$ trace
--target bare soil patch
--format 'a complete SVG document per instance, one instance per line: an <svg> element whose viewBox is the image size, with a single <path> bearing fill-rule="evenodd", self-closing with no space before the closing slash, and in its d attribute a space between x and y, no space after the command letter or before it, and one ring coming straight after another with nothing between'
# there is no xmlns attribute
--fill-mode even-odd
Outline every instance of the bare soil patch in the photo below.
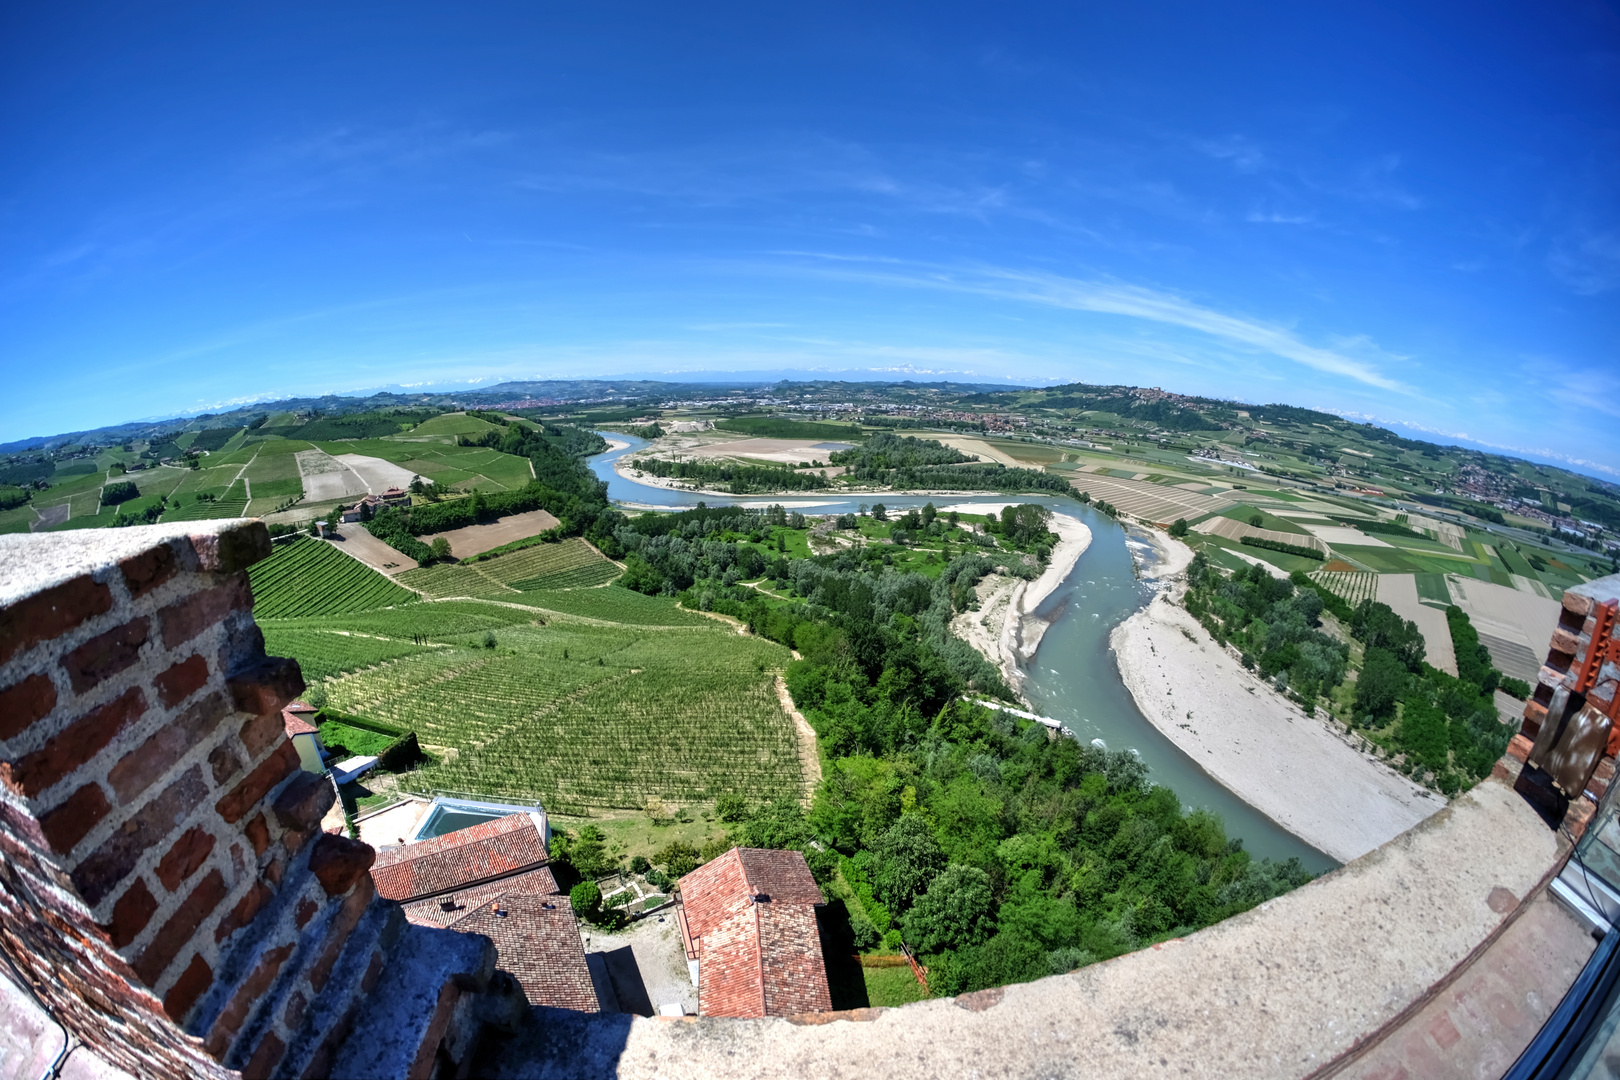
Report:
<svg viewBox="0 0 1620 1080"><path fill-rule="evenodd" d="M334 545L340 550L378 571L391 575L418 568L418 563L370 534L362 524L348 523L340 526L337 533L341 539Z"/></svg>
<svg viewBox="0 0 1620 1080"><path fill-rule="evenodd" d="M559 520L544 509L506 516L494 523L470 526L425 537L427 543L441 536L450 542L452 556L462 560L506 544L531 537L556 526Z"/></svg>

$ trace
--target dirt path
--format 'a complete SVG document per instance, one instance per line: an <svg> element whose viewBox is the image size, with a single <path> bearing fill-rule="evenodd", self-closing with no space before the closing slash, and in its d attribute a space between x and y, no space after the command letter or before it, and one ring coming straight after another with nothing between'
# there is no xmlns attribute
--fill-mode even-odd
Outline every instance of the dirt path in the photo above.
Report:
<svg viewBox="0 0 1620 1080"><path fill-rule="evenodd" d="M778 697L783 708L793 720L798 741L799 754L804 781L804 793L802 800L805 806L809 806L822 777L816 733L813 728L794 704L783 676L778 675L775 681Z"/></svg>

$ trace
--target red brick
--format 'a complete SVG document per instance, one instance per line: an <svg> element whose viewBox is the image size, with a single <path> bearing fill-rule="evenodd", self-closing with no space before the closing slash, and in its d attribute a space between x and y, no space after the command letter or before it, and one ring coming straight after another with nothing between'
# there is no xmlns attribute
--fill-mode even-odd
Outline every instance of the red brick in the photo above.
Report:
<svg viewBox="0 0 1620 1080"><path fill-rule="evenodd" d="M332 919L320 957L310 968L306 976L310 986L318 994L324 989L333 968L351 934L375 896L375 890L368 879L362 879L357 887L344 901L336 917Z"/></svg>
<svg viewBox="0 0 1620 1080"><path fill-rule="evenodd" d="M177 1023L181 1022L199 997L213 984L213 972L199 954L194 958L171 988L163 1001L164 1009L168 1016Z"/></svg>
<svg viewBox="0 0 1620 1080"><path fill-rule="evenodd" d="M357 879L369 869L375 860L376 853L370 846L360 841L336 834L322 833L316 840L310 858L310 869L322 886L328 896L337 896L347 892Z"/></svg>
<svg viewBox="0 0 1620 1080"><path fill-rule="evenodd" d="M132 599L138 599L170 579L181 567L172 545L165 543L140 554L121 561L120 566L126 585Z"/></svg>
<svg viewBox="0 0 1620 1080"><path fill-rule="evenodd" d="M250 759L257 759L287 738L285 731L285 723L279 710L262 713L253 713L240 727L238 735Z"/></svg>
<svg viewBox="0 0 1620 1080"><path fill-rule="evenodd" d="M209 675L207 661L199 654L194 653L186 660L176 664L154 678L160 699L165 706L174 706L188 697L205 684Z"/></svg>
<svg viewBox="0 0 1620 1080"><path fill-rule="evenodd" d="M195 592L162 609L159 615L163 633L164 646L171 649L190 640L234 611L251 608L251 598L245 576L231 578L222 584Z"/></svg>
<svg viewBox="0 0 1620 1080"><path fill-rule="evenodd" d="M145 617L140 617L88 640L61 659L61 666L68 674L74 690L83 693L137 662L141 648L148 640L149 623Z"/></svg>
<svg viewBox="0 0 1620 1080"><path fill-rule="evenodd" d="M113 947L121 949L131 943L144 929L159 906L142 879L137 878L114 904L111 922L105 926Z"/></svg>
<svg viewBox="0 0 1620 1080"><path fill-rule="evenodd" d="M256 915L274 894L262 881L255 881L252 887L238 902L231 912L221 920L215 931L215 943L222 942L237 930L251 922Z"/></svg>
<svg viewBox="0 0 1620 1080"><path fill-rule="evenodd" d="M131 816L72 871L71 877L81 896L91 905L98 904L128 875L144 853L158 846L202 803L208 791L199 767L194 766Z"/></svg>
<svg viewBox="0 0 1620 1080"><path fill-rule="evenodd" d="M48 715L55 706L57 699L56 686L46 675L36 674L0 691L0 739L11 739L24 732L34 723Z"/></svg>
<svg viewBox="0 0 1620 1080"><path fill-rule="evenodd" d="M133 966L136 973L148 987L154 986L181 950L192 938L205 920L225 897L227 890L221 873L216 869L203 879L142 951Z"/></svg>
<svg viewBox="0 0 1620 1080"><path fill-rule="evenodd" d="M14 656L38 643L53 639L112 608L112 598L109 588L86 575L27 597L0 611L0 664L6 663Z"/></svg>
<svg viewBox="0 0 1620 1080"><path fill-rule="evenodd" d="M182 758L204 740L225 714L226 707L223 695L216 693L193 704L158 730L142 744L124 756L108 773L108 780L121 804L128 805L167 773Z"/></svg>
<svg viewBox="0 0 1620 1080"><path fill-rule="evenodd" d="M109 813L110 806L99 785L91 783L81 787L60 804L41 817L40 826L53 851L63 855L71 851L97 823Z"/></svg>
<svg viewBox="0 0 1620 1080"><path fill-rule="evenodd" d="M1592 608L1592 601L1589 597L1567 590L1562 597L1562 606L1571 613L1583 617L1589 614Z"/></svg>
<svg viewBox="0 0 1620 1080"><path fill-rule="evenodd" d="M285 1053L285 1045L278 1036L272 1032L265 1035L242 1071L243 1078L258 1078L271 1076L276 1065L280 1063Z"/></svg>
<svg viewBox="0 0 1620 1080"><path fill-rule="evenodd" d="M256 716L276 715L279 727L279 712L305 690L305 685L297 661L275 657L263 657L250 665L232 670L226 682L238 711Z"/></svg>
<svg viewBox="0 0 1620 1080"><path fill-rule="evenodd" d="M302 930L319 910L319 906L312 900L305 898L298 903L295 912L296 925Z"/></svg>
<svg viewBox="0 0 1620 1080"><path fill-rule="evenodd" d="M1522 763L1527 761L1528 755L1533 747L1533 742L1522 734L1515 734L1511 740L1507 749L1507 755Z"/></svg>
<svg viewBox="0 0 1620 1080"><path fill-rule="evenodd" d="M216 786L222 786L244 768L241 758L228 743L222 742L211 751L207 758Z"/></svg>
<svg viewBox="0 0 1620 1080"><path fill-rule="evenodd" d="M331 782L326 776L302 771L278 796L273 807L277 820L284 828L305 831L316 828L336 800L336 793Z"/></svg>
<svg viewBox="0 0 1620 1080"><path fill-rule="evenodd" d="M90 760L125 728L145 712L146 703L140 688L132 687L121 696L77 719L47 741L42 748L21 758L16 765L12 776L27 796L32 797L54 784Z"/></svg>
<svg viewBox="0 0 1620 1080"><path fill-rule="evenodd" d="M266 951L253 971L239 986L208 1032L204 1042L204 1049L217 1059L223 1058L252 1007L273 983L282 966L293 951L295 944L289 943Z"/></svg>
<svg viewBox="0 0 1620 1080"><path fill-rule="evenodd" d="M199 827L193 827L179 838L160 862L155 871L159 880L168 891L175 892L184 880L188 878L202 866L216 843L216 836Z"/></svg>
<svg viewBox="0 0 1620 1080"><path fill-rule="evenodd" d="M254 817L244 829L244 833L252 844L256 855L262 855L269 845L270 841L267 822L263 813Z"/></svg>
<svg viewBox="0 0 1620 1080"><path fill-rule="evenodd" d="M238 573L270 555L272 547L267 528L262 522L252 521L211 534L196 534L188 537L200 570L218 573Z"/></svg>
<svg viewBox="0 0 1620 1080"><path fill-rule="evenodd" d="M289 740L262 762L230 792L216 802L216 810L227 823L234 824L263 799L266 794L298 767L297 751Z"/></svg>

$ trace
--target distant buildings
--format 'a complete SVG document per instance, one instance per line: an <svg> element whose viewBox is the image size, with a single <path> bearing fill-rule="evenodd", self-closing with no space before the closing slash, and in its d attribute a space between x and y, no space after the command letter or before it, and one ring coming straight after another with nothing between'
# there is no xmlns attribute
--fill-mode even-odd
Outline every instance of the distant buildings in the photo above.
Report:
<svg viewBox="0 0 1620 1080"><path fill-rule="evenodd" d="M739 1017L787 1016L832 1010L817 914L824 900L800 851L735 848L680 879L677 915L688 959L697 961L700 1015Z"/></svg>

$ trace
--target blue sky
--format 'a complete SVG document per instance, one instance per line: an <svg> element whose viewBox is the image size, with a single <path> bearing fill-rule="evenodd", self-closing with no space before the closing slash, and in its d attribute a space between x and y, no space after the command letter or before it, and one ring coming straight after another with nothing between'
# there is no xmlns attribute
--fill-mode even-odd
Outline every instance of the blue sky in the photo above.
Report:
<svg viewBox="0 0 1620 1080"><path fill-rule="evenodd" d="M1620 14L1604 3L1209 4L1189 3L695 5L494 3L5 5L0 19L0 309L0 441L259 397L422 382L793 369L976 379L1119 382L1327 408L1620 474Z"/></svg>

